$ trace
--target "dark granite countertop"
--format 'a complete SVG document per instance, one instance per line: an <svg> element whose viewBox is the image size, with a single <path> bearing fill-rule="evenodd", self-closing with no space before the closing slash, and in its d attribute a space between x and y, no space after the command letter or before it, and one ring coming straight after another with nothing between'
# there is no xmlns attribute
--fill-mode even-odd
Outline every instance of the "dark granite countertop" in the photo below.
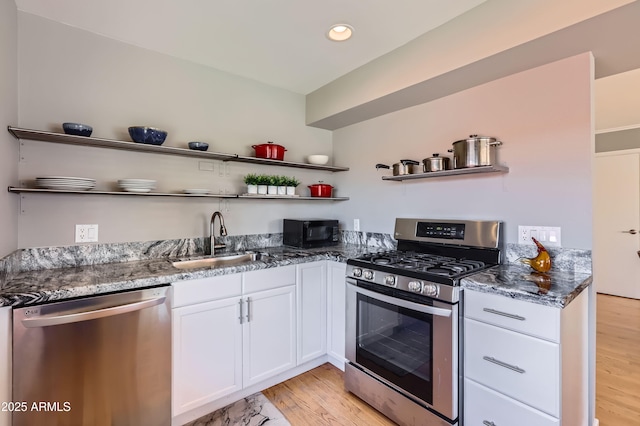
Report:
<svg viewBox="0 0 640 426"><path fill-rule="evenodd" d="M554 307L563 308L592 283L592 275L585 272L575 272L570 269L553 268L547 273L534 272L530 267L519 264L503 264L474 274L461 280L461 286L466 289L501 295L515 299Z"/></svg>
<svg viewBox="0 0 640 426"><path fill-rule="evenodd" d="M172 261L198 258L206 256L186 258L160 258L117 263L111 263L61 268L53 268L20 272L10 277L0 289L0 306L9 306L18 307L80 297L168 284L178 281L229 274L322 260L345 262L347 258L360 256L368 252L374 252L380 249L358 245L341 245L320 249L300 249L285 247L259 248L254 251L268 254L259 260L239 265L181 270L172 265Z"/></svg>
<svg viewBox="0 0 640 426"><path fill-rule="evenodd" d="M127 245L122 251L113 246L97 247L80 247L70 250L46 249L34 249L24 254L26 269L3 278L0 289L0 305L17 307L50 302L73 298L170 284L178 281L230 274L322 260L345 262L348 258L357 257L370 252L385 251L384 247L355 244L345 244L321 249L299 249L281 246L254 249L253 251L266 254L259 260L238 265L181 270L172 265L172 261L201 258L206 256L184 257L185 253L197 251L198 246L178 241L177 248L173 245L153 244L143 247ZM507 297L560 308L564 307L592 282L591 274L575 268L574 260L581 257L572 254L569 260L557 257L554 268L547 274L540 274L519 263L511 263L497 266L462 279L461 286L471 290L503 295ZM112 263L81 264L79 260L86 250L94 250L93 259L108 259ZM148 257L127 261L133 253L142 252Z"/></svg>

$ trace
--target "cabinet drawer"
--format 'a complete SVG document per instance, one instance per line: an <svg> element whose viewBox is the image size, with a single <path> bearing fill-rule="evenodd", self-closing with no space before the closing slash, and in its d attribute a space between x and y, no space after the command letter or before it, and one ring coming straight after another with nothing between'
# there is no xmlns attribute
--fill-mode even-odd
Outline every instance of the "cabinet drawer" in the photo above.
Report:
<svg viewBox="0 0 640 426"><path fill-rule="evenodd" d="M172 284L173 291L172 308L210 301L217 300L240 295L242 286L242 278L241 274L231 274L228 275L181 281Z"/></svg>
<svg viewBox="0 0 640 426"><path fill-rule="evenodd" d="M475 426L555 426L559 425L559 420L519 402L494 391L466 378L464 384L464 424Z"/></svg>
<svg viewBox="0 0 640 426"><path fill-rule="evenodd" d="M464 316L526 334L559 343L560 323L560 309L528 302L513 299L502 296L474 291L464 290Z"/></svg>
<svg viewBox="0 0 640 426"><path fill-rule="evenodd" d="M243 292L244 294L276 288L289 285L294 285L296 282L296 269L295 265L291 265L281 267L258 270L244 273L244 279Z"/></svg>
<svg viewBox="0 0 640 426"><path fill-rule="evenodd" d="M470 319L464 319L464 356L465 376L477 382L555 417L559 417L559 388L560 384L559 373L559 346L560 345Z"/></svg>

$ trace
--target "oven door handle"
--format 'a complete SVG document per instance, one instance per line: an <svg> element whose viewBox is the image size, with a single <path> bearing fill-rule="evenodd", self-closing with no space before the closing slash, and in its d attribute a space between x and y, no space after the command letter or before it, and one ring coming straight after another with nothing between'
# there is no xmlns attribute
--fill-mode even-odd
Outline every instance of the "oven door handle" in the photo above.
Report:
<svg viewBox="0 0 640 426"><path fill-rule="evenodd" d="M355 285L348 281L347 284L353 287L356 292L389 304L424 313L442 317L451 317L452 311L448 309L434 307L404 300L399 298L395 298L362 288Z"/></svg>

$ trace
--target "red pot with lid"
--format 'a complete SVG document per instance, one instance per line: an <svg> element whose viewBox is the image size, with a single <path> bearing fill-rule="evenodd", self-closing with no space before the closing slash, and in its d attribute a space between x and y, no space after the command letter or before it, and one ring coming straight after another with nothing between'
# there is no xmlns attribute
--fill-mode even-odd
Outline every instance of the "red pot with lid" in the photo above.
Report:
<svg viewBox="0 0 640 426"><path fill-rule="evenodd" d="M255 149L256 157L260 158L280 160L283 160L284 154L286 150L284 146L276 144L271 141L264 144L254 145L251 147Z"/></svg>
<svg viewBox="0 0 640 426"><path fill-rule="evenodd" d="M320 182L317 184L309 185L310 193L311 197L317 197L332 198L332 193L333 188L331 185Z"/></svg>

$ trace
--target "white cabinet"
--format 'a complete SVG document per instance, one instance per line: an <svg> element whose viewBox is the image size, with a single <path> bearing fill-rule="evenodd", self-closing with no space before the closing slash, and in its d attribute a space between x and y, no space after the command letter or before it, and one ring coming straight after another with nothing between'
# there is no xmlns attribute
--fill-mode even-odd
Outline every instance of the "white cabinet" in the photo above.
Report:
<svg viewBox="0 0 640 426"><path fill-rule="evenodd" d="M346 264L332 261L327 261L328 315L328 346L327 350L329 362L344 371L345 359L345 301L346 283L345 279L346 275Z"/></svg>
<svg viewBox="0 0 640 426"><path fill-rule="evenodd" d="M295 285L296 275L295 266L284 267L173 283L172 306L173 375L172 408L174 417L230 394L296 366Z"/></svg>
<svg viewBox="0 0 640 426"><path fill-rule="evenodd" d="M321 261L297 265L297 282L296 286L298 307L297 314L298 333L297 364L299 365L326 354L327 348L327 261Z"/></svg>
<svg viewBox="0 0 640 426"><path fill-rule="evenodd" d="M0 402L8 402L12 401L11 395L12 393L11 369L12 337L12 307L0 307ZM0 411L0 426L9 426L11 423L11 413L8 411Z"/></svg>
<svg viewBox="0 0 640 426"><path fill-rule="evenodd" d="M241 297L235 297L213 301L173 309L173 390L172 407L174 415L185 412L238 390L242 389L242 326L239 321Z"/></svg>
<svg viewBox="0 0 640 426"><path fill-rule="evenodd" d="M172 290L172 409L174 416L215 400L242 388L242 326L240 322L240 310L242 278L240 274L192 280L175 283Z"/></svg>
<svg viewBox="0 0 640 426"><path fill-rule="evenodd" d="M244 297L246 309L243 333L243 386L246 387L259 382L296 366L296 360L295 305L295 285L250 294Z"/></svg>
<svg viewBox="0 0 640 426"><path fill-rule="evenodd" d="M584 291L564 309L520 301L497 295L464 290L464 424L494 425L510 424L543 426L552 425L581 426L589 424L588 417L588 292Z"/></svg>

